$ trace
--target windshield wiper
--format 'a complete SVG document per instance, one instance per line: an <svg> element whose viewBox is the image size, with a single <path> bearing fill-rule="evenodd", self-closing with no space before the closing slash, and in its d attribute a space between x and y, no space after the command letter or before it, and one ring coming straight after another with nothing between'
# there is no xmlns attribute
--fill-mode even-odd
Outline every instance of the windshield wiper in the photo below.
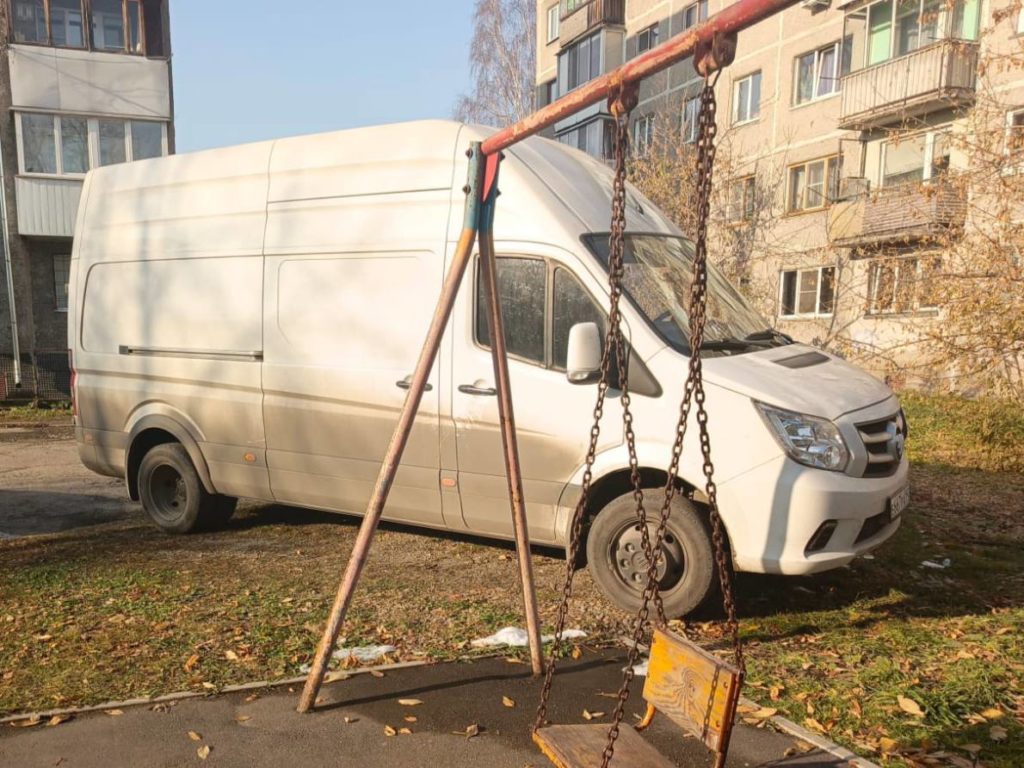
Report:
<svg viewBox="0 0 1024 768"><path fill-rule="evenodd" d="M783 344L789 344L793 343L793 338L773 328L769 328L764 330L747 335L744 340L753 342L764 341L777 341Z"/></svg>

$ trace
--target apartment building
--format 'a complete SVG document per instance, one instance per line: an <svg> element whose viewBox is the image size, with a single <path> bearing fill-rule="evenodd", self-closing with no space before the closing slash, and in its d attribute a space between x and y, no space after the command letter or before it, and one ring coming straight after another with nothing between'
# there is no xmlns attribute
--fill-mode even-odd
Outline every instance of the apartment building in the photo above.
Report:
<svg viewBox="0 0 1024 768"><path fill-rule="evenodd" d="M0 400L21 395L59 397L67 387L67 288L72 236L85 174L92 168L162 156L174 151L174 140L170 32L167 0L0 0L0 34L4 42L0 68L0 160L3 169L0 190L0 247L3 257L0 287Z"/></svg>
<svg viewBox="0 0 1024 768"><path fill-rule="evenodd" d="M934 301L930 276L942 270L942 246L972 224L965 189L945 181L971 162L964 142L980 92L1004 105L987 116L1006 137L1006 152L1020 153L1024 116L1024 72L1018 67L978 67L983 57L994 59L1021 52L1024 17L1012 0L807 0L739 34L736 59L716 85L720 142L712 254L729 260L732 273L778 327L801 340L825 342L887 375L913 380L926 376L914 369L930 326L942 320L942 308ZM537 98L543 105L694 25L729 4L719 0L538 0ZM687 60L643 83L631 126L634 152L645 152L659 132L671 132L684 145L696 141L701 80ZM610 153L611 117L601 104L556 124L553 137L601 158Z"/></svg>

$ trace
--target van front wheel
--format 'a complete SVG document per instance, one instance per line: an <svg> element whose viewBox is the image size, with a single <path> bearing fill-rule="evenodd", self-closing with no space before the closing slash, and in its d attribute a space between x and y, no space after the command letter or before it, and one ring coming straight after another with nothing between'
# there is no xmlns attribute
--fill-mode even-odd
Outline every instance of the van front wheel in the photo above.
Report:
<svg viewBox="0 0 1024 768"><path fill-rule="evenodd" d="M184 447L176 442L156 445L141 460L138 475L138 486L143 507L159 528L168 533L182 534L217 527L226 523L234 511L235 499L207 493Z"/></svg>
<svg viewBox="0 0 1024 768"><path fill-rule="evenodd" d="M658 573L660 590L667 618L671 619L685 616L700 608L714 592L717 585L715 577L713 547L708 529L697 509L689 500L676 496L673 501L670 517L663 542L661 563ZM634 498L629 493L612 500L594 519L587 538L588 569L600 588L611 601L627 612L634 613L638 610L647 581L647 560L643 552L640 527L637 521ZM659 494L648 495L648 531L653 544L661 505L654 502Z"/></svg>

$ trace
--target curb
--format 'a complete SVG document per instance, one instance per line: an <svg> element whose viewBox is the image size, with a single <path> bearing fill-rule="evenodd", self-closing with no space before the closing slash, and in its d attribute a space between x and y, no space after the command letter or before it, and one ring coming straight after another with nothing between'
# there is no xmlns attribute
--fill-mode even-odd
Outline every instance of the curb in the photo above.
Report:
<svg viewBox="0 0 1024 768"><path fill-rule="evenodd" d="M135 707L166 702L208 697L224 694L279 687L304 683L307 675L269 681L260 681L226 686L206 691L183 691L151 697L142 697L119 701L111 701L89 706L20 713L0 718L0 725L36 718L42 719L60 715L74 715L119 708ZM431 665L438 662L430 660L421 660L366 667L360 667L349 670L332 670L325 675L324 683L339 681L357 675Z"/></svg>

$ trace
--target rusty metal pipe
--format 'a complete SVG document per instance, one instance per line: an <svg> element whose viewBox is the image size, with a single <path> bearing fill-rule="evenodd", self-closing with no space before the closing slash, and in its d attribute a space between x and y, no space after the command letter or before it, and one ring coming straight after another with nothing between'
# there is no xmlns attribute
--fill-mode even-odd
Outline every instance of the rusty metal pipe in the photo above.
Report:
<svg viewBox="0 0 1024 768"><path fill-rule="evenodd" d="M488 172L487 177L491 184L490 197L483 205L479 233L480 265L483 291L488 311L487 315L496 387L506 472L523 596L533 675L540 676L544 670L539 614L535 588L519 455L499 289L493 235L494 200L496 192L498 156L487 161L494 164L493 176Z"/></svg>
<svg viewBox="0 0 1024 768"><path fill-rule="evenodd" d="M694 54L699 45L710 46L716 33L734 34L796 4L799 0L739 0L705 22L685 31L617 68L581 86L516 123L501 130L484 141L482 149L485 155L494 154L544 129L586 107L605 100L623 83L635 82L652 75Z"/></svg>
<svg viewBox="0 0 1024 768"><path fill-rule="evenodd" d="M372 541L380 520L417 412L458 292L473 251L479 217L479 200L483 183L484 164L476 144L470 166L470 180L468 185L465 223L443 286L431 324L418 359L399 419L382 463L378 478L361 525L342 581L340 585L301 696L298 711L306 712L313 708L329 664L332 652L356 587L366 562Z"/></svg>

